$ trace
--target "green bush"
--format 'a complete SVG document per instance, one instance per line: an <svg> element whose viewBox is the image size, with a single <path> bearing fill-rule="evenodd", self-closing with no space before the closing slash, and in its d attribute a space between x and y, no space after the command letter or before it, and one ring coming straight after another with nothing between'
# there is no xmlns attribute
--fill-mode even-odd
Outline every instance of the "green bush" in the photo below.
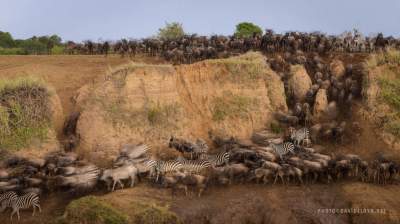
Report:
<svg viewBox="0 0 400 224"><path fill-rule="evenodd" d="M42 81L28 77L11 80L0 79L0 148L3 148L13 150L22 148L30 144L33 139L37 139L42 140L46 139L50 122L50 116L49 99L50 93Z"/></svg>
<svg viewBox="0 0 400 224"><path fill-rule="evenodd" d="M255 34L260 35L262 35L262 29L258 26L252 23L248 22L243 22L236 25L236 30L234 34L237 37L243 38L244 37L251 37Z"/></svg>
<svg viewBox="0 0 400 224"><path fill-rule="evenodd" d="M107 203L101 200L94 196L88 196L72 201L66 208L64 215L56 221L60 224L82 224L80 223L89 224L128 224L128 217Z"/></svg>
<svg viewBox="0 0 400 224"><path fill-rule="evenodd" d="M51 54L55 55L59 55L64 54L64 46L54 46L51 50Z"/></svg>
<svg viewBox="0 0 400 224"><path fill-rule="evenodd" d="M22 49L20 48L4 48L0 47L0 55L23 55L27 53Z"/></svg>
<svg viewBox="0 0 400 224"><path fill-rule="evenodd" d="M158 37L162 39L174 39L179 38L185 35L185 33L182 24L177 22L174 22L170 23L166 23L165 27L159 29Z"/></svg>

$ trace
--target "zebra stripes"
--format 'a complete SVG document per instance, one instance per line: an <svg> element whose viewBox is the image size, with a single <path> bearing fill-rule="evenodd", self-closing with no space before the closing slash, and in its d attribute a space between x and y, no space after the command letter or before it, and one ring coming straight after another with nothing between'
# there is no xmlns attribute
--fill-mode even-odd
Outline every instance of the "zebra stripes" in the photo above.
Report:
<svg viewBox="0 0 400 224"><path fill-rule="evenodd" d="M152 164L153 165L153 169L156 173L156 180L157 182L160 174L164 174L170 172L178 171L182 168L182 164L178 161L160 161L150 162L149 160L148 164Z"/></svg>
<svg viewBox="0 0 400 224"><path fill-rule="evenodd" d="M275 144L271 142L270 141L270 146L271 146L275 153L279 155L280 159L282 159L284 155L288 154L289 152L294 153L294 148L295 148L294 144L290 142L286 142L279 144Z"/></svg>
<svg viewBox="0 0 400 224"><path fill-rule="evenodd" d="M198 160L196 161L190 160L181 159L177 161L183 166L181 167L183 171L190 173L199 173L205 169L211 167L212 165L209 161L205 160Z"/></svg>
<svg viewBox="0 0 400 224"><path fill-rule="evenodd" d="M0 202L1 202L8 199L16 198L18 195L13 191L10 191L6 192L2 194L0 194Z"/></svg>
<svg viewBox="0 0 400 224"><path fill-rule="evenodd" d="M4 209L8 207L12 207L12 212L10 217L11 221L15 213L17 213L18 219L19 221L20 219L19 209L26 209L32 207L33 207L33 211L32 216L36 215L35 214L36 208L38 208L40 213L41 211L39 196L35 193L31 192L21 196L13 196L13 198L2 202L2 209Z"/></svg>
<svg viewBox="0 0 400 224"><path fill-rule="evenodd" d="M204 154L200 155L200 158L198 159L209 161L213 167L220 166L227 164L228 164L230 157L229 153L225 152L220 152L222 153L214 154L215 155Z"/></svg>
<svg viewBox="0 0 400 224"><path fill-rule="evenodd" d="M293 141L296 146L299 146L304 140L309 139L309 130L306 128L302 128L297 130L293 128L290 128L290 137Z"/></svg>
<svg viewBox="0 0 400 224"><path fill-rule="evenodd" d="M6 192L0 195L0 206L1 204L0 212L2 212L8 207L9 207L11 201L16 199L19 196L13 191L8 191L10 192Z"/></svg>

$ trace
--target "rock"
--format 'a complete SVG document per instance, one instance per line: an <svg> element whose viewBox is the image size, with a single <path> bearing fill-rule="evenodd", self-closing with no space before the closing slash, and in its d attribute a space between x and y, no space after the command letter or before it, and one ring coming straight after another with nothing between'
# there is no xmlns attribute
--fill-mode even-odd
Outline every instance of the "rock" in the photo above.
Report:
<svg viewBox="0 0 400 224"><path fill-rule="evenodd" d="M319 89L316 95L315 100L313 111L314 118L317 120L321 119L325 113L328 105L328 101L327 96L326 89Z"/></svg>
<svg viewBox="0 0 400 224"><path fill-rule="evenodd" d="M289 80L289 87L292 92L293 92L295 100L299 102L301 102L305 100L306 94L312 85L312 82L307 72L304 67L305 66L295 65L297 66L292 66L291 69L292 76Z"/></svg>
<svg viewBox="0 0 400 224"><path fill-rule="evenodd" d="M339 79L343 77L345 74L346 70L344 65L342 61L340 60L334 59L330 64L329 69L332 75L337 78Z"/></svg>

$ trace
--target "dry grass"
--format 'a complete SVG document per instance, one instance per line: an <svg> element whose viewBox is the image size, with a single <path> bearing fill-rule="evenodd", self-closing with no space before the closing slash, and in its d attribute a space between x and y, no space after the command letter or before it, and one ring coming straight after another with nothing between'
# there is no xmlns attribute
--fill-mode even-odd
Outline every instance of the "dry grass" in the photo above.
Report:
<svg viewBox="0 0 400 224"><path fill-rule="evenodd" d="M229 117L233 117L246 118L249 113L256 108L259 104L258 100L254 98L249 98L251 97L237 95L227 91L228 92L224 92L222 96L214 98L212 110L213 114L213 120L219 122L217 121L222 121Z"/></svg>
<svg viewBox="0 0 400 224"><path fill-rule="evenodd" d="M24 77L11 80L4 79L0 80L0 147L5 149L16 150L29 145L31 141L35 139L44 140L47 136L48 130L50 123L50 118L51 114L49 106L49 97L51 93L45 83L41 80L30 77Z"/></svg>
<svg viewBox="0 0 400 224"><path fill-rule="evenodd" d="M387 65L391 68L395 68L396 66L400 66L400 51L394 49L390 49L385 52L378 53L370 56L366 63L367 67L370 68L374 68L378 66Z"/></svg>
<svg viewBox="0 0 400 224"><path fill-rule="evenodd" d="M168 207L159 206L153 203L143 203L135 202L133 203L132 204L132 208L133 214L131 219L131 223L134 224L177 224L181 223L181 222L175 213L171 212L170 212Z"/></svg>
<svg viewBox="0 0 400 224"><path fill-rule="evenodd" d="M111 98L105 99L101 98L97 98L95 101L104 109L105 113L105 119L110 122L115 126L121 125L125 125L131 128L138 126L145 126L165 128L166 127L172 128L175 127L175 122L176 120L182 112L183 108L177 103L161 103L157 101L151 101L145 105L141 108L133 109L126 107L127 102L121 97L114 98L116 99Z"/></svg>
<svg viewBox="0 0 400 224"><path fill-rule="evenodd" d="M106 81L111 80L114 84L117 87L122 88L126 83L126 79L129 74L131 74L138 69L144 69L148 68L157 69L170 69L174 68L170 65L166 64L162 64L156 65L152 64L140 63L131 62L129 63L118 66L114 68L109 68L107 74L106 72L105 79Z"/></svg>
<svg viewBox="0 0 400 224"><path fill-rule="evenodd" d="M207 63L213 65L224 66L228 70L231 75L232 80L238 82L249 82L257 80L261 78L264 78L266 69L268 67L266 63L265 58L261 53L255 52L251 52L238 56L225 59L219 59L207 60Z"/></svg>

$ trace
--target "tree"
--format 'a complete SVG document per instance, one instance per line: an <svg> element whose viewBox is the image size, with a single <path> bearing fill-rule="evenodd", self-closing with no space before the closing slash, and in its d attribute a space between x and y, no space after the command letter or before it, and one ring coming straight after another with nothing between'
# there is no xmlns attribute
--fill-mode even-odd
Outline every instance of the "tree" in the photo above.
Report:
<svg viewBox="0 0 400 224"><path fill-rule="evenodd" d="M175 39L181 37L185 35L182 24L177 22L173 22L171 23L166 23L165 27L159 29L158 36L161 39Z"/></svg>
<svg viewBox="0 0 400 224"><path fill-rule="evenodd" d="M14 40L13 39L10 33L6 32L4 32L0 31L0 47L6 48L10 48L15 46Z"/></svg>
<svg viewBox="0 0 400 224"><path fill-rule="evenodd" d="M61 41L62 41L61 37L60 37L57 35L54 35L50 36L49 40L55 45L61 45Z"/></svg>
<svg viewBox="0 0 400 224"><path fill-rule="evenodd" d="M244 37L251 37L256 34L258 35L262 35L262 29L258 26L252 23L248 22L243 22L236 25L236 30L234 34L237 37L243 38Z"/></svg>

